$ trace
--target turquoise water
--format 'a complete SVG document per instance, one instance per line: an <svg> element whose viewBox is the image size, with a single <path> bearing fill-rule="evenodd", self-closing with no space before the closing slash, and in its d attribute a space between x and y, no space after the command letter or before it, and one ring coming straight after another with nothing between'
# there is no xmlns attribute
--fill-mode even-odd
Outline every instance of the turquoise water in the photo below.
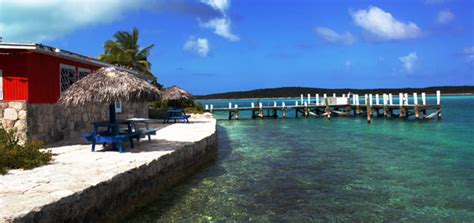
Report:
<svg viewBox="0 0 474 223"><path fill-rule="evenodd" d="M390 221L425 222L474 222L474 96L443 97L443 120L425 121L375 118L370 126L364 118L349 118L337 117L330 120L322 118L276 119L227 121L227 114L217 115L218 120L218 160L190 178L160 196L156 200L125 220L129 222L216 221L234 220L238 222L253 221L257 222L278 221L304 222L313 221L369 222Z"/></svg>

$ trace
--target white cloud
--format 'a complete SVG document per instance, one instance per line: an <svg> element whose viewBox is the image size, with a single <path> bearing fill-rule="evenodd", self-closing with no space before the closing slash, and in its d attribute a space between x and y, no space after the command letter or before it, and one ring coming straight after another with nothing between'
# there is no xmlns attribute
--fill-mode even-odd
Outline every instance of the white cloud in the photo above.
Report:
<svg viewBox="0 0 474 223"><path fill-rule="evenodd" d="M202 57L207 57L210 50L209 44L207 39L203 38L198 38L196 39L192 36L188 38L183 47L184 50L190 51L195 53Z"/></svg>
<svg viewBox="0 0 474 223"><path fill-rule="evenodd" d="M201 0L201 2L206 4L217 10L221 11L223 14L229 8L230 4L230 0Z"/></svg>
<svg viewBox="0 0 474 223"><path fill-rule="evenodd" d="M455 18L455 16L450 10L446 9L439 12L437 16L437 22L443 24L449 23L451 21Z"/></svg>
<svg viewBox="0 0 474 223"><path fill-rule="evenodd" d="M352 34L348 32L341 34L338 33L331 29L324 27L317 27L316 30L317 35L326 42L331 43L340 43L348 45L353 44L356 40L356 39Z"/></svg>
<svg viewBox="0 0 474 223"><path fill-rule="evenodd" d="M382 40L398 40L416 38L421 36L422 32L416 24L412 22L404 22L400 21L395 18L389 13L384 11L377 7L371 6L366 10L362 9L351 13L351 15L355 24L361 27L376 37Z"/></svg>
<svg viewBox="0 0 474 223"><path fill-rule="evenodd" d="M232 33L230 28L231 26L231 20L225 17L223 18L218 18L212 19L204 23L201 23L201 26L205 28L209 28L214 30L214 33L227 39L227 40L235 42L240 40L240 38L236 35Z"/></svg>
<svg viewBox="0 0 474 223"><path fill-rule="evenodd" d="M352 65L350 61L348 59L345 63L346 71L350 72L352 69Z"/></svg>
<svg viewBox="0 0 474 223"><path fill-rule="evenodd" d="M474 63L474 46L470 47L467 47L465 48L459 53L460 55L465 57L467 62L470 63Z"/></svg>
<svg viewBox="0 0 474 223"><path fill-rule="evenodd" d="M236 35L231 32L231 19L227 15L227 11L230 6L230 0L201 0L201 2L208 5L216 10L221 11L222 17L220 18L214 18L209 20L205 22L200 22L201 27L215 30L214 33L230 41L235 42L241 39Z"/></svg>
<svg viewBox="0 0 474 223"><path fill-rule="evenodd" d="M15 0L17 1L1 0L1 7L0 36L3 36L4 41L18 42L21 41L38 42L46 40L51 40L61 36L69 32L92 25L110 22L119 19L123 14L127 10L138 8L144 2L141 0L123 0L119 1L113 0L103 0L99 1L93 0L44 0L40 1L34 0Z"/></svg>
<svg viewBox="0 0 474 223"><path fill-rule="evenodd" d="M406 72L410 73L413 71L414 67L417 62L418 58L416 52L412 52L405 56L399 57L399 59Z"/></svg>

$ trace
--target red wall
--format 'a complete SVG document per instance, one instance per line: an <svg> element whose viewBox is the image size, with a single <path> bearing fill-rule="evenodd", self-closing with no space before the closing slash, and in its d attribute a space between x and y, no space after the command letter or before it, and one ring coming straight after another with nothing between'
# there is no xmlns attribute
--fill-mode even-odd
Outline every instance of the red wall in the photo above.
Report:
<svg viewBox="0 0 474 223"><path fill-rule="evenodd" d="M0 55L0 67L3 71L4 81L4 100L27 100L32 103L56 103L60 96L60 64L64 64L76 67L76 72L79 67L89 69L93 71L101 67L63 58L31 51L28 51L31 53L4 56ZM22 80L8 81L8 77L12 80L22 78ZM28 81L25 83L25 78Z"/></svg>
<svg viewBox="0 0 474 223"><path fill-rule="evenodd" d="M27 56L27 51L21 50L2 50L0 53L0 68L3 74L3 96L4 100L28 100L28 87ZM8 52L10 55L3 54Z"/></svg>

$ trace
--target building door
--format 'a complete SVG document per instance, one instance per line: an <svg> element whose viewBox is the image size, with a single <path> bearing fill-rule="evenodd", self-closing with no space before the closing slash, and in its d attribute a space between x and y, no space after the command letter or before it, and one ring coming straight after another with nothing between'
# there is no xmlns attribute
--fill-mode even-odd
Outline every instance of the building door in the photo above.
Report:
<svg viewBox="0 0 474 223"><path fill-rule="evenodd" d="M3 72L1 68L0 71L0 100L3 100Z"/></svg>

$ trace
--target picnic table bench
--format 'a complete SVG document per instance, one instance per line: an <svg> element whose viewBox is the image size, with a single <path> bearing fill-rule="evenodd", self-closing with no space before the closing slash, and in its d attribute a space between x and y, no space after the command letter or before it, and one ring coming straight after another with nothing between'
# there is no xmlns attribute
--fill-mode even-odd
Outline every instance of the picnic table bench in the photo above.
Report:
<svg viewBox="0 0 474 223"><path fill-rule="evenodd" d="M175 124L177 121L178 120L183 120L183 122L189 123L189 122L188 118L192 116L188 115L186 115L185 111L181 109L175 109L171 110L167 110L166 115L164 118L163 124L164 123L169 123L170 120L174 120Z"/></svg>
<svg viewBox="0 0 474 223"><path fill-rule="evenodd" d="M151 135L156 135L157 129L150 129L148 125L148 119L131 119L127 120L116 121L115 123L111 123L107 121L101 121L92 123L94 126L94 133L87 133L83 135L87 141L92 143L91 151L95 151L95 147L96 143L103 143L104 145L107 143L112 143L112 148L115 148L115 145L118 145L118 150L121 154L123 151L122 143L126 142L130 142L131 148L135 148L134 147L133 139L137 139L139 143L139 139L148 136L148 140L151 141ZM137 128L137 123L144 123L146 128L142 129ZM120 125L126 125L126 128L120 129Z"/></svg>

